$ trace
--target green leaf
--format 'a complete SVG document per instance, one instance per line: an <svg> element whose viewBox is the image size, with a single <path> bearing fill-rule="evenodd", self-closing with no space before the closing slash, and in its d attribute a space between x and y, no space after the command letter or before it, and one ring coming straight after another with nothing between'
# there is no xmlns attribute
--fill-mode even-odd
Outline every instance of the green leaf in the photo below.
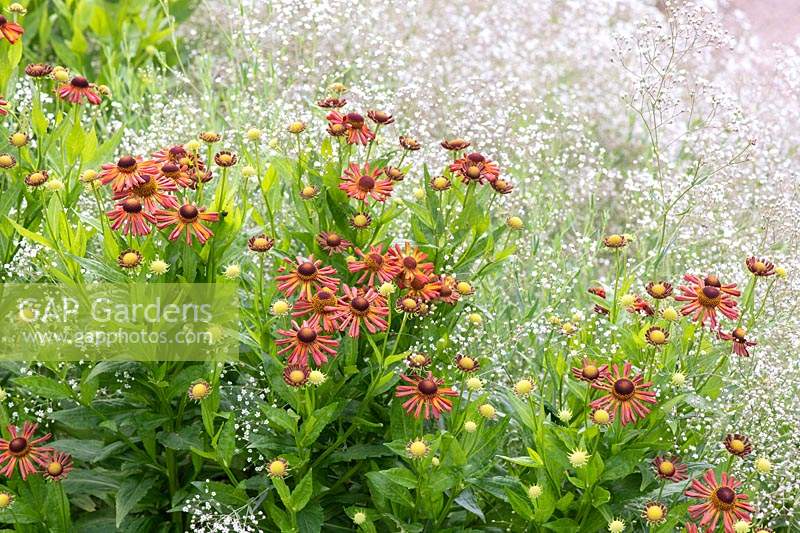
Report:
<svg viewBox="0 0 800 533"><path fill-rule="evenodd" d="M116 526L119 528L125 518L135 506L147 493L155 484L155 479L150 477L130 476L123 481L118 490L116 496L116 519L115 517Z"/></svg>
<svg viewBox="0 0 800 533"><path fill-rule="evenodd" d="M74 163L82 151L85 141L85 136L86 136L79 119L75 116L70 130L65 141L66 152L69 163Z"/></svg>
<svg viewBox="0 0 800 533"><path fill-rule="evenodd" d="M538 468L543 466L543 463L540 458L538 461L533 458L527 456L507 457L508 456L499 455L498 457L505 460L515 464L530 468Z"/></svg>
<svg viewBox="0 0 800 533"><path fill-rule="evenodd" d="M38 396L49 399L56 400L68 399L73 397L73 390L66 384L44 376L35 375L17 378L14 380L16 384L23 387L32 393Z"/></svg>
<svg viewBox="0 0 800 533"><path fill-rule="evenodd" d="M372 493L396 503L412 508L414 507L414 501L409 490L398 482L392 475L390 471L373 471L367 473L366 476ZM395 471L401 469L391 469Z"/></svg>
<svg viewBox="0 0 800 533"><path fill-rule="evenodd" d="M229 417L220 430L215 446L219 456L225 466L230 466L235 450L236 443L235 420L233 413L230 413Z"/></svg>
<svg viewBox="0 0 800 533"><path fill-rule="evenodd" d="M514 511L528 521L532 521L534 517L534 512L531 506L530 498L521 495L515 490L506 488L505 493L511 506Z"/></svg>
<svg viewBox="0 0 800 533"><path fill-rule="evenodd" d="M56 249L52 241L38 233L36 233L20 225L15 221L7 216L6 215L6 220L11 224L18 234L36 243L51 249Z"/></svg>
<svg viewBox="0 0 800 533"><path fill-rule="evenodd" d="M278 477L272 478L273 485L278 493L280 498L284 505L288 509L292 509L292 499L291 494L289 489L282 478Z"/></svg>
<svg viewBox="0 0 800 533"><path fill-rule="evenodd" d="M304 423L300 431L300 435L299 446L309 446L315 442L324 428L335 419L339 409L340 403L333 403L316 410Z"/></svg>
<svg viewBox="0 0 800 533"><path fill-rule="evenodd" d="M298 512L305 508L313 493L313 482L312 471L310 468L309 471L295 488L291 495L291 507L294 512Z"/></svg>
<svg viewBox="0 0 800 533"><path fill-rule="evenodd" d="M298 415L292 411L267 405L263 405L262 410L266 416L271 426L276 426L294 435L297 433L297 423L299 419Z"/></svg>

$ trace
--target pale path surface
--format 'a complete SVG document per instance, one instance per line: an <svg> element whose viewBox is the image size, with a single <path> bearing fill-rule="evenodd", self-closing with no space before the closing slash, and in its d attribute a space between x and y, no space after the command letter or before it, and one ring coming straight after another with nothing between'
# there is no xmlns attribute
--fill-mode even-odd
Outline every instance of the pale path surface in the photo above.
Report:
<svg viewBox="0 0 800 533"><path fill-rule="evenodd" d="M793 43L800 34L800 0L730 0L730 11L738 9L744 12L751 23L753 31L766 43Z"/></svg>

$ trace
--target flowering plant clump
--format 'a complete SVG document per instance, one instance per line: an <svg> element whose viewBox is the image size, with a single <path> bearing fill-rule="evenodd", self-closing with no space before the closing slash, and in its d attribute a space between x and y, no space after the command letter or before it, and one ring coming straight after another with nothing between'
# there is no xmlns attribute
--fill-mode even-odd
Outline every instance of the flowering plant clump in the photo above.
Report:
<svg viewBox="0 0 800 533"><path fill-rule="evenodd" d="M321 532L330 531L782 532L795 530L800 463L787 452L799 434L791 409L798 394L790 276L799 264L772 218L773 188L752 186L751 174L783 176L798 142L792 117L765 118L735 99L734 74L717 68L731 37L705 8L666 2L662 12L624 1L558 6L536 0L530 14L513 1L454 8L423 0L399 10L388 2L234 2L206 0L195 15L187 2L97 2L48 12L44 3L10 4L0 14L0 304L6 326L0 341L0 523L21 531ZM175 291L175 300L199 287L227 288L238 315L224 326L208 318L197 331L183 308L177 335L201 334L205 343L183 360L160 338L138 337L131 350L77 348L48 328L72 308L16 306L9 295L58 288L84 303L99 285L107 299L126 293L131 310L152 290ZM341 30L342 19L363 27L408 27L404 45ZM481 21L463 56L441 32L466 21ZM56 339L56 350L13 351L8 338ZM751 134L761 122L773 144L762 155ZM208 11L229 14L209 32ZM790 75L775 94L797 94ZM126 314L119 335L140 325ZM231 341L227 359L216 356L222 341ZM169 331L170 319L159 311L155 322Z"/></svg>

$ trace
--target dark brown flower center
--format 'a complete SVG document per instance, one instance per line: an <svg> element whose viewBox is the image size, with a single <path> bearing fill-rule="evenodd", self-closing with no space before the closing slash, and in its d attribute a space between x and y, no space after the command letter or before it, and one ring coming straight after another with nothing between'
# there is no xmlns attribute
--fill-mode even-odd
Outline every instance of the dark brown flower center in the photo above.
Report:
<svg viewBox="0 0 800 533"><path fill-rule="evenodd" d="M362 296L356 296L351 302L351 306L355 311L360 312L366 312L369 308L370 305L368 300Z"/></svg>
<svg viewBox="0 0 800 533"><path fill-rule="evenodd" d="M360 128L363 126L364 120L363 116L357 113L350 113L346 115L345 120L354 128Z"/></svg>
<svg viewBox="0 0 800 533"><path fill-rule="evenodd" d="M721 293L719 289L713 286L706 286L702 288L702 293L709 302L706 303L710 304L714 304L714 301L719 298Z"/></svg>
<svg viewBox="0 0 800 533"><path fill-rule="evenodd" d="M372 177L368 176L362 176L358 181L359 188L365 191L371 191L375 186L375 181Z"/></svg>
<svg viewBox="0 0 800 533"><path fill-rule="evenodd" d="M169 154L175 158L177 159L178 158L183 157L187 155L187 153L184 147L179 145L178 145L171 147L169 150Z"/></svg>
<svg viewBox="0 0 800 533"><path fill-rule="evenodd" d="M340 245L342 240L341 237L336 234L331 233L327 236L326 241L327 245L331 247L336 247Z"/></svg>
<svg viewBox="0 0 800 533"><path fill-rule="evenodd" d="M438 386L434 380L430 379L425 379L420 381L418 385L418 391L423 394L428 396L436 394L438 390Z"/></svg>
<svg viewBox="0 0 800 533"><path fill-rule="evenodd" d="M309 277L315 275L317 271L317 267L311 262L306 261L298 266L297 271L301 276Z"/></svg>
<svg viewBox="0 0 800 533"><path fill-rule="evenodd" d="M80 76L72 77L71 84L73 87L82 88L87 88L89 87L89 83L87 79L83 77Z"/></svg>
<svg viewBox="0 0 800 533"><path fill-rule="evenodd" d="M635 385L632 380L625 378L621 378L616 381L613 386L613 389L616 394L621 397L626 398L630 397L634 393L635 389Z"/></svg>
<svg viewBox="0 0 800 533"><path fill-rule="evenodd" d="M485 160L484 156L478 153L472 153L467 156L468 160L474 163L480 163L484 161L486 161Z"/></svg>
<svg viewBox="0 0 800 533"><path fill-rule="evenodd" d="M9 451L13 454L20 454L26 451L28 444L28 440L22 437L16 437L9 442L8 447Z"/></svg>
<svg viewBox="0 0 800 533"><path fill-rule="evenodd" d="M129 156L124 156L119 159L117 165L119 168L127 170L136 167L136 159L128 155Z"/></svg>
<svg viewBox="0 0 800 533"><path fill-rule="evenodd" d="M704 281L705 285L710 286L717 287L721 287L721 283L716 275L708 275L705 279Z"/></svg>
<svg viewBox="0 0 800 533"><path fill-rule="evenodd" d="M734 503L735 497L735 492L731 489L727 487L719 487L716 491L716 496L718 500L722 503L726 505L730 505Z"/></svg>
<svg viewBox="0 0 800 533"><path fill-rule="evenodd" d="M317 334L315 330L311 328L307 327L303 327L298 330L297 334L297 338L301 343L308 344L313 342L317 339Z"/></svg>
<svg viewBox="0 0 800 533"><path fill-rule="evenodd" d="M403 266L407 269L412 270L416 268L417 266L417 262L413 257L407 256L403 258Z"/></svg>
<svg viewBox="0 0 800 533"><path fill-rule="evenodd" d="M182 218L186 220L193 220L198 217L199 213L198 209L194 206L189 204L182 205L179 210L179 213Z"/></svg>
<svg viewBox="0 0 800 533"><path fill-rule="evenodd" d="M368 259L372 266L377 269L378 268L382 265L383 261L383 257L379 254L372 253L374 254L369 254Z"/></svg>
<svg viewBox="0 0 800 533"><path fill-rule="evenodd" d="M167 174L167 175L176 173L180 171L180 167L177 164L173 163L166 163L161 167L162 173Z"/></svg>
<svg viewBox="0 0 800 533"><path fill-rule="evenodd" d="M323 289L319 291L318 290L317 296L316 294L317 299L323 301L330 300L333 296L331 292L327 290Z"/></svg>
<svg viewBox="0 0 800 533"><path fill-rule="evenodd" d="M0 25L5 25L7 22L7 18L1 15L0 16Z"/></svg>
<svg viewBox="0 0 800 533"><path fill-rule="evenodd" d="M134 214L141 212L143 208L142 203L138 200L134 198L128 198L123 202L122 206L123 210L127 213Z"/></svg>
<svg viewBox="0 0 800 533"><path fill-rule="evenodd" d="M445 298L451 296L452 292L452 290L448 287L444 286L439 290L440 297Z"/></svg>

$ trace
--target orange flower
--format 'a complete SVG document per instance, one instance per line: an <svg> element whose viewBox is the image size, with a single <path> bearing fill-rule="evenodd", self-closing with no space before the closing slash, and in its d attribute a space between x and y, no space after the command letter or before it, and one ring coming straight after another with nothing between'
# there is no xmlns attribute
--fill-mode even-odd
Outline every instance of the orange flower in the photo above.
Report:
<svg viewBox="0 0 800 533"><path fill-rule="evenodd" d="M151 230L147 223L156 223L155 217L144 210L142 202L137 199L132 197L118 203L113 210L106 213L111 223L111 228L118 231L121 227L121 232L126 235L130 234L141 236L149 234Z"/></svg>
<svg viewBox="0 0 800 533"><path fill-rule="evenodd" d="M344 296L339 301L337 308L337 319L339 323L339 330L347 332L348 336L356 338L360 334L362 324L370 334L386 330L389 326L384 318L388 313L388 308L386 304L386 299L370 287L366 291L343 285Z"/></svg>
<svg viewBox="0 0 800 533"><path fill-rule="evenodd" d="M322 261L314 259L313 254L307 258L300 256L296 257L296 262L287 261L294 266L293 271L275 278L278 283L278 289L287 296L291 296L296 290L300 290L300 299L310 300L312 296L312 291L317 290L323 287L335 291L339 282L336 278L330 276L337 273L333 267L327 266L322 266Z"/></svg>
<svg viewBox="0 0 800 533"><path fill-rule="evenodd" d="M340 189L346 192L349 197L366 202L368 197L372 197L376 201L383 202L387 200L391 194L393 185L391 179L379 179L383 172L381 168L371 168L369 164L365 164L361 170L356 163L350 163L341 179L345 181L339 185Z"/></svg>
<svg viewBox="0 0 800 533"><path fill-rule="evenodd" d="M87 79L81 76L77 76L72 78L70 82L62 85L58 88L57 93L60 98L75 104L80 104L84 98L91 104L98 105L101 103L101 98L94 90L93 85L89 83Z"/></svg>
<svg viewBox="0 0 800 533"><path fill-rule="evenodd" d="M288 360L289 365L309 366L309 355L318 367L328 361L328 355L335 356L337 347L339 343L332 337L321 335L318 327L312 327L308 322L304 322L300 325L292 320L292 330L278 330L277 333L283 337L275 341L276 346L286 346L279 350L277 354L282 354L291 350Z"/></svg>
<svg viewBox="0 0 800 533"><path fill-rule="evenodd" d="M467 155L455 161L450 167L451 172L459 176L464 183L475 182L482 184L486 182L492 182L496 181L500 173L498 165L479 153L475 152Z"/></svg>
<svg viewBox="0 0 800 533"><path fill-rule="evenodd" d="M444 396L458 396L457 392L448 387L442 387L444 380L433 377L430 371L426 377L416 376L411 377L401 374L401 379L410 385L401 385L396 388L396 397L411 397L402 404L408 414L412 414L418 419L424 406L424 419L429 419L432 413L434 418L438 419L443 411L451 412L452 402Z"/></svg>
<svg viewBox="0 0 800 533"><path fill-rule="evenodd" d="M313 327L317 327L322 323L322 329L327 332L332 332L338 329L337 315L338 313L337 306L338 300L335 293L336 289L332 289L325 287L321 287L310 300L301 299L295 305L292 314L293 317L303 317L310 314L311 316L307 320L308 324Z"/></svg>
<svg viewBox="0 0 800 533"><path fill-rule="evenodd" d="M4 16L0 15L0 33L4 39L6 39L12 46L23 35L24 31L23 27L15 23L10 21Z"/></svg>
<svg viewBox="0 0 800 533"><path fill-rule="evenodd" d="M612 366L613 374L606 374L602 379L592 383L592 387L605 391L609 394L594 401L589 405L594 408L603 408L616 415L617 411L621 411L621 422L623 426L637 421L637 417L644 417L651 411L643 404L648 403L652 404L656 403L655 393L645 390L652 386L651 382L645 383L642 375L630 377L632 365L627 361L621 371L616 364Z"/></svg>
<svg viewBox="0 0 800 533"><path fill-rule="evenodd" d="M390 253L382 254L383 245L370 246L369 252L365 253L359 249L356 249L356 253L363 259L348 262L348 268L351 273L363 272L357 283L362 283L366 280L368 285L374 285L375 276L382 282L386 282L390 281L400 273L401 269L396 260Z"/></svg>
<svg viewBox="0 0 800 533"><path fill-rule="evenodd" d="M401 268L401 271L398 276L404 284L410 284L414 279L425 282L433 271L434 267L433 262L424 262L428 256L417 247L412 247L410 243L406 242L402 248L398 243L389 249L389 253Z"/></svg>
<svg viewBox="0 0 800 533"><path fill-rule="evenodd" d="M188 203L175 210L160 210L155 213L157 227L160 229L174 225L175 227L168 237L171 241L177 239L184 230L186 235L186 243L191 245L193 241L193 235L197 237L201 244L205 244L209 238L214 235L212 231L203 225L202 221L211 222L215 222L219 220L219 214L215 212L206 212L205 208L199 208L194 205Z"/></svg>
<svg viewBox="0 0 800 533"><path fill-rule="evenodd" d="M688 511L693 520L703 517L698 524L702 527L706 525L706 531L715 531L721 514L722 515L725 533L734 533L733 523L739 519L749 521L753 508L747 501L747 494L736 492L741 483L725 472L721 472L721 482L718 483L714 470L710 468L705 474L703 479L705 483L697 479L692 480L690 488L685 491L685 495L691 498L698 498L706 500L702 503L689 506Z"/></svg>
<svg viewBox="0 0 800 533"><path fill-rule="evenodd" d="M347 142L350 144L358 144L365 145L374 139L375 135L366 124L363 116L357 113L353 112L343 115L337 111L332 111L326 117L329 122L329 132L333 135L347 135Z"/></svg>
<svg viewBox="0 0 800 533"><path fill-rule="evenodd" d="M707 321L712 329L718 326L717 311L732 320L738 319L737 302L732 298L740 296L741 292L737 290L735 284L722 285L716 275L709 275L702 279L694 275L687 274L683 277L690 285L680 286L679 290L683 293L674 297L676 301L688 302L681 310L683 315L693 315L693 319L704 325Z"/></svg>
<svg viewBox="0 0 800 533"><path fill-rule="evenodd" d="M148 175L143 176L145 181L127 190L119 191L114 194L114 199L119 200L131 198L138 200L142 203L146 211L153 212L159 208L170 209L178 207L178 203L174 196L170 195L168 192L178 190L175 182L162 175Z"/></svg>
<svg viewBox="0 0 800 533"><path fill-rule="evenodd" d="M111 184L111 188L115 192L127 191L148 181L148 176L154 175L158 172L155 165L152 161L145 161L140 157L135 158L128 155L120 158L116 164L110 163L102 166L102 170L97 177L103 185Z"/></svg>
<svg viewBox="0 0 800 533"><path fill-rule="evenodd" d="M10 478L16 465L19 464L19 471L24 481L28 475L36 472L36 468L33 463L37 463L43 467L47 467L46 453L52 452L53 448L38 446L52 437L49 433L36 439L32 438L39 424L24 421L22 433L18 433L18 428L12 425L6 426L12 440L0 439L0 474Z"/></svg>

